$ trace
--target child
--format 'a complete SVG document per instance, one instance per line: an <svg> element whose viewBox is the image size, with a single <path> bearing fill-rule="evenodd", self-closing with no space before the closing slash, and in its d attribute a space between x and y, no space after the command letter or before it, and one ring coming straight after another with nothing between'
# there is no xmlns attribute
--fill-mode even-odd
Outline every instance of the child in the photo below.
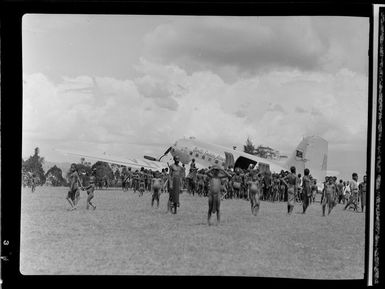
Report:
<svg viewBox="0 0 385 289"><path fill-rule="evenodd" d="M254 216L256 216L259 210L260 204L260 195L261 187L260 174L256 175L255 173L252 177L252 178L253 179L248 182L248 187L249 197L251 205L251 211Z"/></svg>
<svg viewBox="0 0 385 289"><path fill-rule="evenodd" d="M157 171L154 178L152 178L152 190L153 192L152 197L151 204L152 208L155 200L156 200L157 204L157 208L159 208L159 197L160 191L162 187L162 179Z"/></svg>
<svg viewBox="0 0 385 289"><path fill-rule="evenodd" d="M209 207L208 214L208 223L209 227L211 225L210 220L213 213L217 213L217 224L221 223L220 222L220 194L222 186L221 178L222 179L223 178L230 177L230 175L225 171L217 166L214 166L214 167L208 170L207 173L208 177L210 178L209 182L208 203ZM219 174L222 173L222 175Z"/></svg>

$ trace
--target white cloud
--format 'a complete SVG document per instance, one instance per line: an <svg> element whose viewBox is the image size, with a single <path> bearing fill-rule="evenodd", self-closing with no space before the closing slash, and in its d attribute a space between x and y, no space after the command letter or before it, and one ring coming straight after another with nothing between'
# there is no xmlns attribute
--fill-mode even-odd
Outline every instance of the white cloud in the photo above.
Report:
<svg viewBox="0 0 385 289"><path fill-rule="evenodd" d="M130 155L126 144L133 143L156 143L165 145L152 150L161 151L174 141L184 136L193 136L211 142L227 145L242 145L249 136L255 144L268 145L285 152L292 149L304 135L315 134L328 139L330 148L347 149L365 149L367 108L367 80L365 76L345 69L335 73L305 73L298 70L284 70L271 72L245 79L241 79L231 84L226 83L217 75L210 71L201 71L189 75L178 66L167 66L145 60L137 68L144 75L133 80L80 76L76 78L64 78L61 83L55 84L42 74L24 75L23 137L29 141L57 140L57 145L80 143L91 145L94 150L101 149L117 155ZM167 93L154 95L158 91Z"/></svg>
<svg viewBox="0 0 385 289"><path fill-rule="evenodd" d="M158 25L154 30L144 36L144 53L147 58L166 64L173 63L192 73L201 70L210 70L222 76L226 81L239 79L245 76L249 77L256 72L263 72L284 68L315 71L320 69L335 72L344 67L363 73L367 73L368 28L369 24L365 19L341 17L225 17L178 17L172 18L166 23Z"/></svg>

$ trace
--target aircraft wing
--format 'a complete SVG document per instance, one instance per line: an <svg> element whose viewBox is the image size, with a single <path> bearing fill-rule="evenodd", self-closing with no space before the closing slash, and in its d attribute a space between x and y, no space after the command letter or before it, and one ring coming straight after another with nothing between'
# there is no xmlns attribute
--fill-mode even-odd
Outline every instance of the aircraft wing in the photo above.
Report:
<svg viewBox="0 0 385 289"><path fill-rule="evenodd" d="M66 155L70 155L74 156L83 157L86 159L90 159L104 162L133 168L138 169L142 168L161 171L164 168L168 167L167 163L164 162L147 160L147 159L124 158L103 154L92 154L80 152L63 150L61 149L57 149L55 150Z"/></svg>

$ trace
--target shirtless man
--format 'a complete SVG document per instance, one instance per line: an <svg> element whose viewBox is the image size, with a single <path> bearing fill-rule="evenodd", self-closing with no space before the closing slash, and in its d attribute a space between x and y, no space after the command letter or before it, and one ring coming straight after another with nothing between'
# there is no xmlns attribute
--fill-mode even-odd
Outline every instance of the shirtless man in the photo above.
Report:
<svg viewBox="0 0 385 289"><path fill-rule="evenodd" d="M159 197L161 189L163 185L162 183L162 179L159 172L155 172L155 176L156 177L152 178L152 183L151 188L153 192L152 195L152 196L151 204L152 208L155 200L157 203L157 208L159 208Z"/></svg>
<svg viewBox="0 0 385 289"><path fill-rule="evenodd" d="M357 211L358 209L357 199L358 197L358 189L359 191L358 184L358 177L357 173L353 173L352 175L352 179L349 183L348 185L350 189L350 197L344 209L345 211L348 207L353 206L354 210Z"/></svg>
<svg viewBox="0 0 385 289"><path fill-rule="evenodd" d="M298 174L297 183L298 181L297 185L296 198L297 202L299 202L303 201L302 188L302 175L300 174Z"/></svg>
<svg viewBox="0 0 385 289"><path fill-rule="evenodd" d="M169 197L171 212L174 214L178 213L177 212L177 207L179 207L179 196L181 189L182 168L179 164L179 158L178 156L174 156L174 164L173 164L169 167L170 169L170 187L169 185L170 191L170 199Z"/></svg>
<svg viewBox="0 0 385 289"><path fill-rule="evenodd" d="M365 175L363 178L363 182L359 184L359 190L361 202L361 212L364 212L364 210L366 203L366 198L367 182L367 178Z"/></svg>
<svg viewBox="0 0 385 289"><path fill-rule="evenodd" d="M251 207L251 211L254 216L256 216L259 210L260 206L260 197L261 187L262 185L260 175L253 174L251 179L248 183L248 193L250 201Z"/></svg>
<svg viewBox="0 0 385 289"><path fill-rule="evenodd" d="M71 207L70 210L75 210L79 199L80 194L80 190L78 189L82 188L82 184L81 184L79 175L77 171L76 165L75 163L71 164L69 179L69 189L66 200L70 203Z"/></svg>
<svg viewBox="0 0 385 289"><path fill-rule="evenodd" d="M329 215L335 205L336 196L337 192L337 188L333 181L333 179L332 177L328 177L327 181L324 185L322 201L321 206L322 204L322 208L323 216L325 216L325 213L326 205L328 205L328 215Z"/></svg>
<svg viewBox="0 0 385 289"><path fill-rule="evenodd" d="M337 184L338 200L339 205L341 202L342 200L343 202L343 187L344 189L343 181L344 180L340 179L338 184Z"/></svg>
<svg viewBox="0 0 385 289"><path fill-rule="evenodd" d="M188 186L188 192L193 194L194 195L196 189L196 185L197 169L195 162L195 159L192 159L191 162L189 170L188 179L189 179Z"/></svg>
<svg viewBox="0 0 385 289"><path fill-rule="evenodd" d="M281 180L286 184L287 188L288 200L287 198L288 215L291 215L294 208L295 198L295 193L297 192L297 188L298 182L296 174L296 169L293 165L290 169L290 173Z"/></svg>
<svg viewBox="0 0 385 289"><path fill-rule="evenodd" d="M208 177L210 178L209 183L208 202L209 208L208 213L208 217L207 221L209 226L211 225L210 221L211 217L211 215L216 213L217 215L217 224L221 223L220 222L220 195L222 187L222 183L221 179L226 178L230 176L226 171L216 166L213 167L206 172Z"/></svg>
<svg viewBox="0 0 385 289"><path fill-rule="evenodd" d="M316 197L318 190L317 184L317 180L316 179L312 179L312 185L311 187L312 195L311 199L314 204Z"/></svg>
<svg viewBox="0 0 385 289"><path fill-rule="evenodd" d="M240 170L239 168L235 168L235 172L236 172L234 176L233 175L231 182L232 180L233 191L236 198L239 198L240 196L241 187L242 183L242 178L240 174Z"/></svg>
<svg viewBox="0 0 385 289"><path fill-rule="evenodd" d="M181 185L182 189L185 189L185 183L186 175L186 171L185 164L182 164L182 183Z"/></svg>
<svg viewBox="0 0 385 289"><path fill-rule="evenodd" d="M308 208L312 194L312 192L311 188L312 182L310 178L310 173L309 169L306 168L304 171L304 175L302 179L302 194L303 210L303 214L307 213L306 212L307 207Z"/></svg>
<svg viewBox="0 0 385 289"><path fill-rule="evenodd" d="M87 193L87 200L86 209L88 210L90 205L95 211L96 207L91 201L94 197L95 185L96 179L95 174L96 176L96 169L94 168L89 179L89 184L85 189Z"/></svg>

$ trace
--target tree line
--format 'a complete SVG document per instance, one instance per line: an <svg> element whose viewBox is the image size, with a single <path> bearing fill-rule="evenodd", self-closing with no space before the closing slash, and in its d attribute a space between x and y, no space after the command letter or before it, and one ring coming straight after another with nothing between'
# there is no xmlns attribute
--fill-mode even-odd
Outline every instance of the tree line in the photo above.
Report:
<svg viewBox="0 0 385 289"><path fill-rule="evenodd" d="M55 165L50 168L45 173L43 166L45 159L39 155L39 149L38 147L34 149L34 154L26 160L22 159L22 180L23 186L29 186L33 179L36 185L68 186L68 178L71 171L63 172L60 168ZM121 178L123 174L121 174L119 166L110 166L108 163L99 161L93 164L86 162L82 157L76 165L81 179L84 184L88 183L89 177L93 169L95 169L96 184L99 188L114 186L119 186L121 182ZM123 173L126 168L124 167L121 173Z"/></svg>

